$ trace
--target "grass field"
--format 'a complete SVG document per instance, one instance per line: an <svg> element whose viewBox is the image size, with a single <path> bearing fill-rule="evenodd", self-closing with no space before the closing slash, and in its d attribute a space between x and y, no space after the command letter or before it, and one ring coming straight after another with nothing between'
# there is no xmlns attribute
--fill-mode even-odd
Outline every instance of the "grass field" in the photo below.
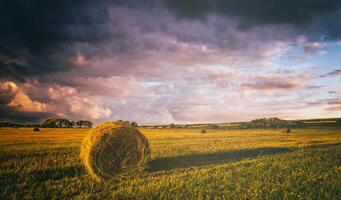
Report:
<svg viewBox="0 0 341 200"><path fill-rule="evenodd" d="M33 132L31 128L0 128L0 199L341 199L341 127L327 128L309 128L293 129L292 134L283 133L279 130L264 129L246 130L207 130L207 134L201 134L199 129L141 129L150 142L152 153L152 160L148 170L138 178L115 180L105 183L96 183L88 176L79 159L80 144L88 129L43 129L38 133Z"/></svg>

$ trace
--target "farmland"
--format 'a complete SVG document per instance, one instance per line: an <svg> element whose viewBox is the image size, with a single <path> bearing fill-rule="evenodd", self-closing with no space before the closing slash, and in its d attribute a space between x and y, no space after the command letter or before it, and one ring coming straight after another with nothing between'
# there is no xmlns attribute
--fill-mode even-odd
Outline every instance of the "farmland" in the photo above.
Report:
<svg viewBox="0 0 341 200"><path fill-rule="evenodd" d="M140 131L146 136L151 146L152 158L149 167L141 176L130 179L114 179L108 182L96 183L88 175L79 159L80 147L82 140L89 129L82 129L42 128L40 132L33 132L32 128L0 128L0 199L48 199L52 198L63 199L210 199L253 199L257 198L278 199L341 199L341 127L330 127L296 128L290 133L285 133L280 129L207 130L205 134L200 133L200 129L152 129L144 128Z"/></svg>

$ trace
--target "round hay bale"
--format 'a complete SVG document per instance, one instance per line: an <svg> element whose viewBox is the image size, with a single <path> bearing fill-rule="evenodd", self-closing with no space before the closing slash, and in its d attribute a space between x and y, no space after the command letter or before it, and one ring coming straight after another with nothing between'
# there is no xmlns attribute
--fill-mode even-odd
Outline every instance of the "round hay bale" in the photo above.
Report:
<svg viewBox="0 0 341 200"><path fill-rule="evenodd" d="M206 133L206 131L207 130L203 129L202 128L201 133Z"/></svg>
<svg viewBox="0 0 341 200"><path fill-rule="evenodd" d="M40 129L36 127L36 128L33 129L34 132L39 132L40 130Z"/></svg>
<svg viewBox="0 0 341 200"><path fill-rule="evenodd" d="M146 167L150 159L150 149L148 141L140 131L132 126L128 123L120 122L105 122L92 129L84 139L81 148L81 159L90 175L97 180L107 180L116 177L128 177L136 175L142 172Z"/></svg>
<svg viewBox="0 0 341 200"><path fill-rule="evenodd" d="M291 133L291 129L289 128L282 130L282 133Z"/></svg>

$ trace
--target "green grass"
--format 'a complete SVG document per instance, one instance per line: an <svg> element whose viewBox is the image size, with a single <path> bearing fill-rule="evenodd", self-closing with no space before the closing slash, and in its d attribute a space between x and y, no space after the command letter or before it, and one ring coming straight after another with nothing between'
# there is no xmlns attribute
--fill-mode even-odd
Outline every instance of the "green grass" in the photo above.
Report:
<svg viewBox="0 0 341 200"><path fill-rule="evenodd" d="M82 139L89 129L42 129L38 134L29 129L22 128L18 129L4 128L0 129L0 199L341 199L341 128L333 128L309 128L293 129L293 133L289 134L283 133L279 130L207 130L207 134L201 134L199 129L141 129L150 142L152 153L152 160L148 169L141 176L130 179L113 180L105 183L96 183L87 174L79 159L80 146Z"/></svg>

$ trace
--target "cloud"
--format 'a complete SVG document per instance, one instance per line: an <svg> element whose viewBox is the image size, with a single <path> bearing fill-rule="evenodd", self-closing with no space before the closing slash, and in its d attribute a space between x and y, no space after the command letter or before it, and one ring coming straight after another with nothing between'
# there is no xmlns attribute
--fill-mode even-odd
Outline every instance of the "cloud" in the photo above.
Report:
<svg viewBox="0 0 341 200"><path fill-rule="evenodd" d="M327 104L330 105L341 105L341 99L330 99L326 100Z"/></svg>
<svg viewBox="0 0 341 200"><path fill-rule="evenodd" d="M89 97L75 89L70 87L64 87L57 85L53 85L48 88L47 95L51 100L51 109L60 116L69 117L73 119L82 119L82 118L94 120L103 117L109 117L112 113L109 108L102 107L94 97Z"/></svg>
<svg viewBox="0 0 341 200"><path fill-rule="evenodd" d="M284 91L288 90L301 89L305 87L306 86L305 82L309 77L309 75L305 74L296 74L295 72L287 71L278 71L278 72L264 76L254 77L247 81L241 84L242 91L244 89L258 90L269 91L279 91L283 90Z"/></svg>
<svg viewBox="0 0 341 200"><path fill-rule="evenodd" d="M7 82L1 83L0 81L0 104L6 104L10 103L17 93L18 91L17 85L15 83L11 82Z"/></svg>
<svg viewBox="0 0 341 200"><path fill-rule="evenodd" d="M260 78L252 82L242 84L242 87L259 90L280 90L295 89L300 88L304 85L300 82L295 81L291 80L282 80L284 79L279 80L275 77L266 77L264 78Z"/></svg>
<svg viewBox="0 0 341 200"><path fill-rule="evenodd" d="M329 77L340 76L341 74L341 69L337 69L335 70L334 70L325 74L318 76L321 78Z"/></svg>
<svg viewBox="0 0 341 200"><path fill-rule="evenodd" d="M341 111L341 106L333 106L326 108L326 111L338 112Z"/></svg>
<svg viewBox="0 0 341 200"><path fill-rule="evenodd" d="M0 119L4 119L22 123L23 122L36 122L47 116L55 116L55 114L48 111L48 105L44 103L31 99L22 89L18 87L18 85L13 82L0 82Z"/></svg>
<svg viewBox="0 0 341 200"><path fill-rule="evenodd" d="M18 111L3 105L0 105L0 120L9 120L13 122L20 123L35 123L39 122L43 119L49 117L57 117L54 113L38 112L24 112Z"/></svg>
<svg viewBox="0 0 341 200"><path fill-rule="evenodd" d="M341 109L341 99L336 98L334 99L322 99L315 101L311 102L307 102L306 104L308 107L313 106L323 106L325 111L333 112L340 111Z"/></svg>
<svg viewBox="0 0 341 200"><path fill-rule="evenodd" d="M244 1L234 0L188 0L180 1L164 0L166 7L180 20L203 20L209 16L222 16L230 20L237 22L239 28L243 30L255 27L273 26L277 27L283 25L288 25L296 30L300 34L304 34L309 41L314 41L318 38L320 38L322 34L330 40L338 41L341 36L341 29L339 25L339 19L341 15L341 2L338 0L328 0L330 1L318 0L311 1L307 0L299 1L291 0L278 2L277 0L248 0Z"/></svg>
<svg viewBox="0 0 341 200"><path fill-rule="evenodd" d="M339 3L333 0L328 5L321 1L310 2L306 1L295 2L291 0L286 2L251 0L244 2L235 0L223 1L218 0L178 1L132 1L108 0L100 1L62 0L54 3L40 1L30 2L0 2L0 81L16 84L16 88L3 85L0 101L5 116L16 117L21 120L49 115L66 117L75 119L86 118L97 121L121 118L150 123L178 121L237 120L243 115L249 117L254 105L266 110L261 101L279 101L296 95L301 96L324 90L314 85L323 85L315 82L309 87L309 78L301 74L278 72L286 68L299 71L302 66L309 68L306 57L299 56L288 58L296 61L297 66L288 66L279 61L298 49L313 53L323 50L327 44L314 40L314 36L322 33L333 39L331 33L338 35L337 20L332 20L332 16L339 16ZM297 107L295 100L290 103L289 114L292 107ZM259 116L271 113L260 110ZM230 102L241 103L231 107ZM257 103L253 104L256 98L262 99Z"/></svg>
<svg viewBox="0 0 341 200"><path fill-rule="evenodd" d="M280 2L275 0L248 0L244 1L234 0L187 0L179 1L165 0L167 7L181 17L199 18L209 14L215 13L238 19L243 20L249 24L274 24L281 23L304 24L319 16L338 10L341 4L338 0L325 1L323 0L309 1L305 0L301 1L289 0Z"/></svg>
<svg viewBox="0 0 341 200"><path fill-rule="evenodd" d="M311 53L313 54L319 52L320 52L325 49L325 44L324 44L317 42L313 42L315 43L308 44L304 47L304 51L307 53Z"/></svg>
<svg viewBox="0 0 341 200"><path fill-rule="evenodd" d="M8 2L1 1L0 6L0 22L1 26L0 37L0 73L4 76L23 82L29 77L63 71L67 71L72 65L69 60L74 51L70 51L70 47L79 42L85 42L92 44L104 40L108 37L105 23L107 19L108 15L106 7L107 3L94 3L90 1L75 0L69 1L62 0L57 2L34 1L29 3L24 1Z"/></svg>
<svg viewBox="0 0 341 200"><path fill-rule="evenodd" d="M17 109L18 111L25 112L46 112L47 110L47 105L43 103L41 103L37 101L32 101L26 94L22 92L18 92L14 97L9 104L6 104L10 107Z"/></svg>
<svg viewBox="0 0 341 200"><path fill-rule="evenodd" d="M0 94L1 104L9 107L21 112L46 112L47 110L47 105L43 103L36 101L30 99L24 92L19 89L15 83L11 82L7 82L1 83L0 81L0 86L1 90Z"/></svg>
<svg viewBox="0 0 341 200"><path fill-rule="evenodd" d="M32 83L24 85L20 87L13 82L0 83L1 90L0 95L1 102L0 109L4 112L0 114L0 118L13 117L17 116L19 118L14 120L26 119L29 121L40 119L40 117L53 116L65 117L73 119L88 119L93 120L104 117L109 117L111 114L111 110L100 105L94 97L88 97L84 94L80 93L75 89L70 87L62 87L58 85L52 85L46 88L44 87L37 87L38 83ZM33 100L24 89L34 88L36 95L42 95L46 97L41 101ZM33 116L35 112L36 116Z"/></svg>

